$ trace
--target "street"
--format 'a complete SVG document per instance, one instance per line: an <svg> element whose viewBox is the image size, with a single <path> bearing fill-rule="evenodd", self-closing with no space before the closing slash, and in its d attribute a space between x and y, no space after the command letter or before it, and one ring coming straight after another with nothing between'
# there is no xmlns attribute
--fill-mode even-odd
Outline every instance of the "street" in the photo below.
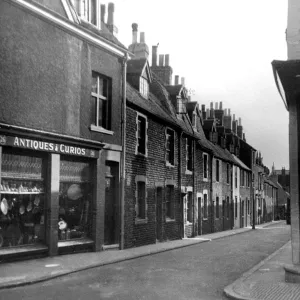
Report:
<svg viewBox="0 0 300 300"><path fill-rule="evenodd" d="M223 288L235 280L248 270L289 241L290 237L290 227L282 223L273 224L265 228L239 234L209 242L160 253L132 260L83 271L42 283L11 289L1 290L0 299L121 299L202 299L227 299L223 294Z"/></svg>

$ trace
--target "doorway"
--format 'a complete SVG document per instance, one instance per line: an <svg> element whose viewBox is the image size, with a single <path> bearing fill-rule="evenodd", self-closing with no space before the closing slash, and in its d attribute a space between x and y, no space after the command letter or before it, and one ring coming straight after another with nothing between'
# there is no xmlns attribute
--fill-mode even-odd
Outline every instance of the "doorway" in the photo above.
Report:
<svg viewBox="0 0 300 300"><path fill-rule="evenodd" d="M161 241L162 239L162 205L163 195L163 191L162 187L157 187L156 190L156 239L157 241Z"/></svg>

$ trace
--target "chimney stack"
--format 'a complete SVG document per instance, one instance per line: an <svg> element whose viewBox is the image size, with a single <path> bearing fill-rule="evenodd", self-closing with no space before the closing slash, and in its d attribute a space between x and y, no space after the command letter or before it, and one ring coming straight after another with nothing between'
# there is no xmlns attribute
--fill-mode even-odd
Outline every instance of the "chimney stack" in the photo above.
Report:
<svg viewBox="0 0 300 300"><path fill-rule="evenodd" d="M156 67L157 65L157 46L152 46L152 67Z"/></svg>
<svg viewBox="0 0 300 300"><path fill-rule="evenodd" d="M243 141L245 141L246 143L245 133L243 133Z"/></svg>
<svg viewBox="0 0 300 300"><path fill-rule="evenodd" d="M223 110L222 103L222 101L220 101L219 105L219 109L222 110Z"/></svg>
<svg viewBox="0 0 300 300"><path fill-rule="evenodd" d="M218 110L218 102L216 102L215 105L215 109Z"/></svg>
<svg viewBox="0 0 300 300"><path fill-rule="evenodd" d="M210 116L210 111L207 107L206 112L206 118L207 120Z"/></svg>
<svg viewBox="0 0 300 300"><path fill-rule="evenodd" d="M136 23L132 23L132 44L137 44L137 38L138 28L138 24Z"/></svg>
<svg viewBox="0 0 300 300"><path fill-rule="evenodd" d="M206 118L206 114L205 105L202 105L201 108L202 115L202 119L205 120Z"/></svg>
<svg viewBox="0 0 300 300"><path fill-rule="evenodd" d="M233 121L235 121L235 114L233 114Z"/></svg>
<svg viewBox="0 0 300 300"><path fill-rule="evenodd" d="M106 8L105 4L101 4L101 22L105 23L105 20Z"/></svg>
<svg viewBox="0 0 300 300"><path fill-rule="evenodd" d="M165 57L165 66L169 66L169 54L166 54Z"/></svg>
<svg viewBox="0 0 300 300"><path fill-rule="evenodd" d="M140 34L140 43L145 43L145 34L146 33L142 32Z"/></svg>
<svg viewBox="0 0 300 300"><path fill-rule="evenodd" d="M228 116L231 116L231 111L232 110L228 109Z"/></svg>
<svg viewBox="0 0 300 300"><path fill-rule="evenodd" d="M241 118L239 118L239 126L243 125L241 123Z"/></svg>
<svg viewBox="0 0 300 300"><path fill-rule="evenodd" d="M117 28L114 24L114 3L108 3L108 11L107 26L110 32L114 35L118 32Z"/></svg>
<svg viewBox="0 0 300 300"><path fill-rule="evenodd" d="M237 126L238 122L239 121L235 120L235 114L233 114L232 126L232 130L235 135L237 134Z"/></svg>
<svg viewBox="0 0 300 300"><path fill-rule="evenodd" d="M185 77L181 77L181 85L185 86Z"/></svg>
<svg viewBox="0 0 300 300"><path fill-rule="evenodd" d="M240 139L243 139L243 128L241 124L241 118L239 118L238 121L237 130L237 134Z"/></svg>
<svg viewBox="0 0 300 300"><path fill-rule="evenodd" d="M179 75L175 75L175 85L178 85L179 83Z"/></svg>
<svg viewBox="0 0 300 300"><path fill-rule="evenodd" d="M159 56L159 66L164 66L164 56L165 55L161 54Z"/></svg>

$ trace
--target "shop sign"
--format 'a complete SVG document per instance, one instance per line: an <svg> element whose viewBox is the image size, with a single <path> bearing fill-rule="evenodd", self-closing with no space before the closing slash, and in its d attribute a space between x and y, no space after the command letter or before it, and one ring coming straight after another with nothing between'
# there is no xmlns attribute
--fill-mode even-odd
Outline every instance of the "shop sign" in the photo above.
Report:
<svg viewBox="0 0 300 300"><path fill-rule="evenodd" d="M86 157L91 157L98 158L98 151L64 144L60 144L49 142L47 142L18 137L0 135L0 145L12 146L22 148L43 151L58 153L63 154L74 155Z"/></svg>

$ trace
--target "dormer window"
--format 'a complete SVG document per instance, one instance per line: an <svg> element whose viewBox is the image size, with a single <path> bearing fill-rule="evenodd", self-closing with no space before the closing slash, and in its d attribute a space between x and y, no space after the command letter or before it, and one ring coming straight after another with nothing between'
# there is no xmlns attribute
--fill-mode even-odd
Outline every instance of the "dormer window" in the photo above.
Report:
<svg viewBox="0 0 300 300"><path fill-rule="evenodd" d="M84 20L94 25L99 29L101 29L101 21L100 17L101 13L100 2L99 0L72 0L74 6L79 16Z"/></svg>
<svg viewBox="0 0 300 300"><path fill-rule="evenodd" d="M144 98L148 98L149 90L149 84L147 80L143 77L140 77L140 85L139 90L141 94Z"/></svg>
<svg viewBox="0 0 300 300"><path fill-rule="evenodd" d="M197 119L197 117L196 113L193 113L192 118L192 125L194 128L195 130L197 126L197 121L196 123Z"/></svg>

